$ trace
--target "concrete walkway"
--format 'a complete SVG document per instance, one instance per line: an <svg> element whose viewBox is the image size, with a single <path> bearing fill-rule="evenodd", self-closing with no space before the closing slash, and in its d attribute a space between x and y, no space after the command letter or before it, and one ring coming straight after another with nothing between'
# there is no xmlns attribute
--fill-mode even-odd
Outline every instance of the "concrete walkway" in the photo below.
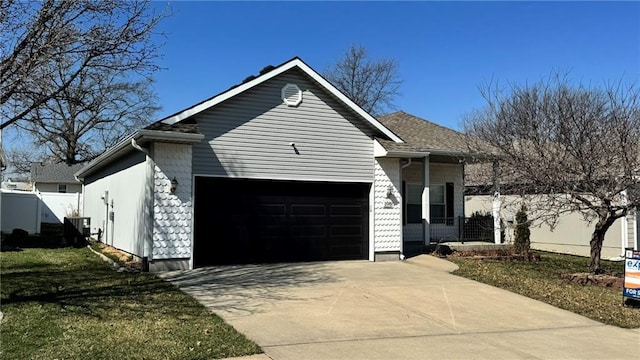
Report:
<svg viewBox="0 0 640 360"><path fill-rule="evenodd" d="M424 255L402 262L373 262L360 261L215 267L203 269L165 273L161 275L193 296L241 332L258 343L268 356L254 359L563 359L619 359L635 357L640 344L640 332L607 326L563 310L497 288L448 274L456 267L448 261Z"/></svg>

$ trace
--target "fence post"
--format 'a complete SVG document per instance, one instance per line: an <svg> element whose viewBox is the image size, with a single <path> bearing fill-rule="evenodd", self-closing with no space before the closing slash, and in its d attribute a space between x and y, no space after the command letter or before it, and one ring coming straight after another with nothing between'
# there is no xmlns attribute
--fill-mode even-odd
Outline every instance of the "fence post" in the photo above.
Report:
<svg viewBox="0 0 640 360"><path fill-rule="evenodd" d="M494 195L492 210L494 235L494 244L501 244L501 232L500 215L501 201L499 192L496 192Z"/></svg>

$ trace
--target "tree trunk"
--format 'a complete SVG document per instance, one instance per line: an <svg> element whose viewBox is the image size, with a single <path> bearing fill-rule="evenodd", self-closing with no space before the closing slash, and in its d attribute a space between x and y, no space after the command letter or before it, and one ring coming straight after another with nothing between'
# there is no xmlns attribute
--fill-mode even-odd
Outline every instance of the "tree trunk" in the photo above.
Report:
<svg viewBox="0 0 640 360"><path fill-rule="evenodd" d="M602 269L600 267L600 262L602 245L604 240L604 232L598 230L597 226L592 235L590 243L590 260L589 271L593 274L597 274L602 272Z"/></svg>
<svg viewBox="0 0 640 360"><path fill-rule="evenodd" d="M606 232L615 221L617 219L608 213L605 214L601 214L593 232L590 243L590 260L589 271L593 274L599 274L603 272L600 266L601 251Z"/></svg>

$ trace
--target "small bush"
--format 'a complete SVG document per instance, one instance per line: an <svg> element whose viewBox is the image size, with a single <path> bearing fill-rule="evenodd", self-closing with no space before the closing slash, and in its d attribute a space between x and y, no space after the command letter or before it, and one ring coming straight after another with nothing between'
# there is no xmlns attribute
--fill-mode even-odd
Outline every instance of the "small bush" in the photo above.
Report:
<svg viewBox="0 0 640 360"><path fill-rule="evenodd" d="M530 224L528 220L527 214L527 210L526 205L523 204L520 210L516 214L515 218L516 222L514 233L514 249L516 253L520 254L525 255L529 254L530 250Z"/></svg>

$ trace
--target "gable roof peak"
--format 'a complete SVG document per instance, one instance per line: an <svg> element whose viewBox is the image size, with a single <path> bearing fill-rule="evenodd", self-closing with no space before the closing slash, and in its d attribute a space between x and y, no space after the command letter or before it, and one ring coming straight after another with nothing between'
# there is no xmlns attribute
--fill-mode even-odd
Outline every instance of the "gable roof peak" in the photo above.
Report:
<svg viewBox="0 0 640 360"><path fill-rule="evenodd" d="M402 144L402 140L390 130L383 125L375 118L356 104L323 77L304 62L304 61L297 56L269 70L265 71L254 78L242 83L212 97L183 110L158 121L167 125L172 125L192 117L248 90L291 69L296 68L304 73L355 113L366 121L371 126L379 131L394 142Z"/></svg>

